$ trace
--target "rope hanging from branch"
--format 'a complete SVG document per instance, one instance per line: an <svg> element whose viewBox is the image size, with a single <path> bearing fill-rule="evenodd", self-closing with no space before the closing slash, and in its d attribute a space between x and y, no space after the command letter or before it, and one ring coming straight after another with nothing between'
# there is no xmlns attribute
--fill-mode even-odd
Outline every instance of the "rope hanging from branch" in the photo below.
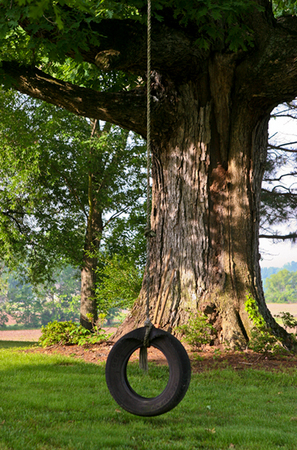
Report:
<svg viewBox="0 0 297 450"><path fill-rule="evenodd" d="M146 330L144 338L143 345L140 349L139 356L139 366L143 371L148 372L148 367L147 348L149 345L149 336L153 325L150 319L150 308L149 310L150 302L150 247L151 231L150 224L151 202L151 191L150 187L151 169L151 121L150 112L151 100L150 96L151 92L150 86L151 64L151 0L148 0L147 9L147 200L147 213L146 236L146 317L145 326Z"/></svg>
<svg viewBox="0 0 297 450"><path fill-rule="evenodd" d="M147 264L146 279L146 318L148 322L150 319L149 311L150 289L150 241L151 233L150 224L151 202L150 176L151 174L151 121L150 112L151 100L150 96L151 92L150 84L151 64L151 0L148 0L147 11L147 219L146 240L147 238L146 247L146 260Z"/></svg>

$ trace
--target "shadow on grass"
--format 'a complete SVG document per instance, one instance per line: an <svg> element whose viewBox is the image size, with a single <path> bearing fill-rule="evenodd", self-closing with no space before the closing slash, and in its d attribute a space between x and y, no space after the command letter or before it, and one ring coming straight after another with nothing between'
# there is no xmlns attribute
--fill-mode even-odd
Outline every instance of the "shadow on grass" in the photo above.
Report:
<svg viewBox="0 0 297 450"><path fill-rule="evenodd" d="M28 347L32 347L36 345L36 342L28 341L4 341L0 340L0 348L13 348Z"/></svg>

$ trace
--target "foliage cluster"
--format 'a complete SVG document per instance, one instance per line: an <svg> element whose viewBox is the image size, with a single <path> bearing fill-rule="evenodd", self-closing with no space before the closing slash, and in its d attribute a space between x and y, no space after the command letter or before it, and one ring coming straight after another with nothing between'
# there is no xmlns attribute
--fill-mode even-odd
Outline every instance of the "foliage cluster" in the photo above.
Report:
<svg viewBox="0 0 297 450"><path fill-rule="evenodd" d="M216 331L209 321L206 315L200 312L189 312L189 319L187 323L176 328L177 332L181 334L183 338L193 349L198 348L206 344L210 344L213 339L215 335Z"/></svg>
<svg viewBox="0 0 297 450"><path fill-rule="evenodd" d="M102 74L98 71L91 70L90 65L83 64L80 51L86 51L93 45L99 46L101 36L95 25L106 19L129 19L146 24L147 1L143 0L108 0L98 1L66 0L33 2L29 0L19 0L12 5L10 0L0 0L0 36L3 59L15 59L23 63L44 66L53 72L58 64L68 63L68 70L72 63L65 55L72 54L75 63L68 73L71 77L75 76L75 72L87 73L95 79L95 71L98 78L102 78ZM256 8L260 9L258 2L251 0L200 0L196 2L189 0L159 0L152 2L152 13L155 20L162 22L173 21L175 25L183 28L195 26L197 38L195 44L202 48L207 49L215 42L225 42L230 50L246 49L253 44L253 37L250 29L244 24L243 17L251 12ZM55 39L52 41L46 37L55 35ZM27 24L22 29L19 24Z"/></svg>
<svg viewBox="0 0 297 450"><path fill-rule="evenodd" d="M295 328L294 334L297 335L297 321L293 315L288 312L279 312L281 313L275 316L281 320L284 327L287 331L289 331Z"/></svg>
<svg viewBox="0 0 297 450"><path fill-rule="evenodd" d="M268 267L261 267L261 274L263 283L264 291L265 292L266 283L266 279L273 275L277 273L281 270L286 269L293 272L297 272L297 262L295 261L291 261L291 262L284 264L281 268L277 267L272 267L274 266Z"/></svg>
<svg viewBox="0 0 297 450"><path fill-rule="evenodd" d="M143 271L136 267L132 260L122 255L114 254L113 256L107 257L103 260L97 271L100 281L97 285L96 294L96 299L99 311L106 313L113 308L130 309L138 296L141 288L142 282Z"/></svg>
<svg viewBox="0 0 297 450"><path fill-rule="evenodd" d="M283 352L283 347L281 341L274 336L271 329L267 327L266 323L263 317L260 313L258 307L255 300L251 295L247 295L246 298L245 308L251 321L253 322L254 326L251 331L251 335L248 344L248 348L254 351L259 353L278 352Z"/></svg>
<svg viewBox="0 0 297 450"><path fill-rule="evenodd" d="M265 296L266 302L271 303L297 303L297 272L293 272L286 269L284 269L274 274L266 279L265 286Z"/></svg>
<svg viewBox="0 0 297 450"><path fill-rule="evenodd" d="M7 322L8 322L8 318L7 314L3 311L0 310L0 328L3 327L5 327Z"/></svg>
<svg viewBox="0 0 297 450"><path fill-rule="evenodd" d="M297 1L295 0L273 0L272 2L274 10L275 15L278 17L278 16L287 15L296 15L297 13Z"/></svg>
<svg viewBox="0 0 297 450"><path fill-rule="evenodd" d="M33 286L32 284L21 278L17 278L14 273L4 271L1 278L3 282L2 291L0 294L0 314L7 318L7 313L15 319L17 324L21 324L30 327L39 327L53 320L62 321L66 321L70 320L75 321L79 321L80 285L79 274L77 270L70 266L66 266L60 271L54 273L55 282L45 285L41 284ZM0 322L0 326L4 327L7 320L3 323Z"/></svg>
<svg viewBox="0 0 297 450"><path fill-rule="evenodd" d="M124 212L128 214L131 210L139 208L139 199L142 195L144 177L143 172L145 147L139 137L132 135L118 127L108 126L108 132L99 128L95 139L91 139L92 123L88 120L74 115L66 111L12 92L0 91L0 110L1 114L0 133L1 140L0 165L0 176L1 180L0 201L1 210L0 221L0 257L10 269L22 269L25 275L33 283L51 279L52 271L61 263L80 267L84 256L84 248L87 220L92 216L90 209L96 207L97 215L103 215L101 227L96 223L96 232L109 228L110 223ZM103 236L96 236L99 241Z"/></svg>
<svg viewBox="0 0 297 450"><path fill-rule="evenodd" d="M102 320L104 320L105 316L101 316L97 324L94 326L92 332L79 325L71 321L60 322L56 321L51 322L41 328L42 334L40 338L39 337L39 342L42 347L47 347L53 345L65 345L78 344L76 345L94 344L102 341L107 339L107 335L101 327Z"/></svg>

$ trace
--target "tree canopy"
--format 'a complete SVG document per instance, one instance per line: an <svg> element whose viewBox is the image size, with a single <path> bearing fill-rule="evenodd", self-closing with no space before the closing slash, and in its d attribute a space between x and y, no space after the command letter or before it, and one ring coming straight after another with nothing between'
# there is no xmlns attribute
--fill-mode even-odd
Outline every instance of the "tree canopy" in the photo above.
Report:
<svg viewBox="0 0 297 450"><path fill-rule="evenodd" d="M288 119L292 124L292 136L288 137L282 136L282 130L271 137L268 146L266 168L263 180L261 196L261 225L260 238L265 238L277 240L290 240L295 242L297 237L297 225L296 221L297 203L297 186L296 182L297 164L296 136L294 136L294 128L293 124L297 119L296 111L297 107L296 100L289 103L281 105L272 112L272 121L278 118Z"/></svg>
<svg viewBox="0 0 297 450"><path fill-rule="evenodd" d="M131 245L131 223L136 224L132 234L137 235L136 228L142 226L144 182L144 148L142 140L126 131L107 123L98 126L98 121L91 121L50 105L13 92L0 91L0 108L2 119L0 125L1 146L0 159L0 238L1 245L0 257L8 269L16 271L21 279L20 286L26 286L25 278L41 291L39 286L56 278L58 268L70 264L81 269L81 307L90 308L93 315L97 315L96 300L96 275L99 263L101 272L108 269L108 264L112 264L112 255L128 249L125 272L135 271L136 283L139 289L141 270L142 249L133 249ZM27 303L32 303L40 309L40 298L33 293L31 284L27 284ZM104 311L116 306L116 302L105 302ZM97 281L108 281L110 275L98 276ZM30 307L24 306L29 315ZM104 250L99 248L104 242Z"/></svg>
<svg viewBox="0 0 297 450"><path fill-rule="evenodd" d="M0 28L1 50L1 82L7 87L11 86L32 96L63 107L77 114L109 121L135 131L142 135L146 135L145 108L146 57L146 2L142 0L89 2L78 0L52 2L19 0L12 4L9 0L2 0L0 4L1 10ZM167 72L172 80L192 78L193 74L203 73L203 62L215 51L234 51L239 54L261 45L261 39L272 39L267 54L262 54L259 63L263 72L262 80L258 87L258 96L270 95L275 104L286 99L291 100L291 88L282 86L281 61L294 61L295 46L285 35L284 30L292 29L293 40L295 21L285 16L280 28L272 27L271 1L266 0L180 1L159 0L153 3L152 69L161 74ZM153 130L167 130L174 113L167 108L168 119L158 116L158 103L153 104ZM274 1L273 5L276 16L295 13L296 1ZM279 78L279 91L270 88L269 72L273 63L275 78ZM281 60L274 52L273 43L278 45L284 38L286 42ZM257 63L255 59L255 65L246 77L255 78ZM265 11L271 15L269 24L264 24ZM286 75L294 84L295 71ZM159 89L156 81L152 91ZM242 86L242 92L248 87ZM173 107L174 98L170 100Z"/></svg>

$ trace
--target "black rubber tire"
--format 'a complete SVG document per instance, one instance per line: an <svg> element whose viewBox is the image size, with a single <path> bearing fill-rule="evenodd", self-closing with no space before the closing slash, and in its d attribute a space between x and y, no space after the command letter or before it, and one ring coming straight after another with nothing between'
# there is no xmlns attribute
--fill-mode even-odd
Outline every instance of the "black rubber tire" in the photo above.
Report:
<svg viewBox="0 0 297 450"><path fill-rule="evenodd" d="M155 416L166 413L175 407L182 400L186 393L191 379L191 367L189 358L187 353L180 341L167 332L152 327L149 340L150 345L160 350L166 357L169 367L169 380L163 392L157 396L152 398L143 397L137 394L131 387L127 378L127 365L130 357L134 351L142 346L146 328L142 327L135 330L125 335L114 345L109 354L106 365L106 379L107 385L111 394L115 400L122 408L131 413L140 416Z"/></svg>

